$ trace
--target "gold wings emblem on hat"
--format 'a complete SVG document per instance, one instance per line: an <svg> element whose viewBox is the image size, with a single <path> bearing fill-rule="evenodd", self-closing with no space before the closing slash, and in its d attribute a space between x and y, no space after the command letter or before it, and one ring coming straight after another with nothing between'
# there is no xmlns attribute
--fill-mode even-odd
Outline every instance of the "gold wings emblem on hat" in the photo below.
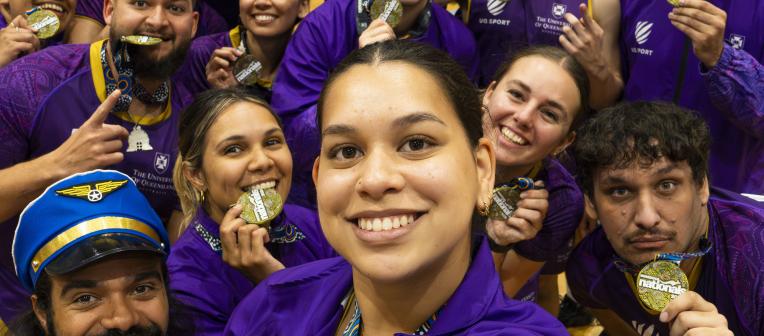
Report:
<svg viewBox="0 0 764 336"><path fill-rule="evenodd" d="M102 200L104 196L109 194L126 184L129 180L120 180L116 181L112 180L103 181L87 184L74 186L56 191L57 194L63 196L83 199L93 203Z"/></svg>

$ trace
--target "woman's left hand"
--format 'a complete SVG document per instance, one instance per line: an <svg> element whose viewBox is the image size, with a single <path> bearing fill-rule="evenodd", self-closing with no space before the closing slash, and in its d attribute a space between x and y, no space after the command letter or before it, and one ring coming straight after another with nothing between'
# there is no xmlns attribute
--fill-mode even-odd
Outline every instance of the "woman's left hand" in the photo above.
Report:
<svg viewBox="0 0 764 336"><path fill-rule="evenodd" d="M239 216L242 210L241 205L237 204L228 211L220 224L220 235L222 246L222 258L227 264L241 272L254 283L260 282L272 273L285 268L283 264L272 256L265 246L269 239L268 230L258 225L248 224Z"/></svg>

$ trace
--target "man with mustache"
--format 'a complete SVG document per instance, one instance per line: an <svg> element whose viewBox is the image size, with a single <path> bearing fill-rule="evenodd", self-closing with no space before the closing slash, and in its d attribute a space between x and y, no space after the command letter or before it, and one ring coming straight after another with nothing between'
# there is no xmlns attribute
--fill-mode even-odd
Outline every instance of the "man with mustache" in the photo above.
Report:
<svg viewBox="0 0 764 336"><path fill-rule="evenodd" d="M708 168L709 132L705 123L689 110L664 103L635 102L622 104L601 111L580 130L574 149L580 184L585 193L586 212L601 223L573 252L567 267L568 282L575 300L591 309L610 335L733 335L754 336L764 334L764 280L764 206L737 194L709 189ZM663 304L654 304L654 299L664 299ZM684 281L683 290L677 287Z"/></svg>
<svg viewBox="0 0 764 336"><path fill-rule="evenodd" d="M176 335L190 335L190 330L179 330L180 320L171 321L177 314L179 308L168 295L165 260L169 250L169 239L161 221L129 176L116 171L97 170L71 176L53 184L22 212L14 239L13 254L18 276L25 288L31 291L32 308L11 326L11 331L15 336L60 335L134 335L161 336L170 332Z"/></svg>
<svg viewBox="0 0 764 336"><path fill-rule="evenodd" d="M198 15L193 9L194 0L110 0L104 6L104 16L111 26L109 39L88 45L64 45L49 48L19 60L0 71L0 209L0 249L0 303L0 318L6 322L26 306L26 292L11 273L12 265L8 254L16 216L26 204L43 192L51 183L71 174L107 167L121 171L131 176L162 220L169 225L171 214L178 202L172 183L172 170L177 151L177 118L182 108L191 101L193 94L183 86L183 82L171 78L183 62L185 53L195 32ZM159 43L152 45L135 45L120 41L123 36L143 36L143 40L159 39ZM104 113L92 112L100 108Z"/></svg>

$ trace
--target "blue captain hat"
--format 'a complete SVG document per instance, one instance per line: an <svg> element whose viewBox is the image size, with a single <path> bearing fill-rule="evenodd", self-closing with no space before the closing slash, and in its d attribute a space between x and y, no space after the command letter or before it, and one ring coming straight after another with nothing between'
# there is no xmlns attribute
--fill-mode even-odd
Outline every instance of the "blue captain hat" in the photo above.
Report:
<svg viewBox="0 0 764 336"><path fill-rule="evenodd" d="M154 253L165 256L169 253L169 239L162 222L130 177L120 172L111 170L96 170L70 176L53 184L40 196L29 204L20 215L13 242L12 253L17 275L26 289L33 291L43 271L53 275L65 274L117 253L136 251Z"/></svg>

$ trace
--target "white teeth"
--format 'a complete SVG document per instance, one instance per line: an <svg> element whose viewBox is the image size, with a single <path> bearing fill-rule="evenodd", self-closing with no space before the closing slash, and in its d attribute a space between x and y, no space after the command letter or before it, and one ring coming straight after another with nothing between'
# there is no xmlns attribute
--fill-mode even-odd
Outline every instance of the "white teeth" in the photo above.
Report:
<svg viewBox="0 0 764 336"><path fill-rule="evenodd" d="M62 12L64 11L63 7L56 4L47 3L39 6L41 8L55 11Z"/></svg>
<svg viewBox="0 0 764 336"><path fill-rule="evenodd" d="M363 230L370 231L386 231L406 226L414 221L414 215L402 215L398 216L392 216L380 218L358 218L358 227Z"/></svg>
<svg viewBox="0 0 764 336"><path fill-rule="evenodd" d="M275 188L276 182L274 181L267 181L269 182L265 182L257 184L251 187L251 189L268 189Z"/></svg>
<svg viewBox="0 0 764 336"><path fill-rule="evenodd" d="M501 127L501 132L504 137L505 138L510 141L514 143L519 145L523 145L527 144L527 141L506 127Z"/></svg>
<svg viewBox="0 0 764 336"><path fill-rule="evenodd" d="M255 15L255 19L258 21L272 21L276 18L274 16L270 15Z"/></svg>

